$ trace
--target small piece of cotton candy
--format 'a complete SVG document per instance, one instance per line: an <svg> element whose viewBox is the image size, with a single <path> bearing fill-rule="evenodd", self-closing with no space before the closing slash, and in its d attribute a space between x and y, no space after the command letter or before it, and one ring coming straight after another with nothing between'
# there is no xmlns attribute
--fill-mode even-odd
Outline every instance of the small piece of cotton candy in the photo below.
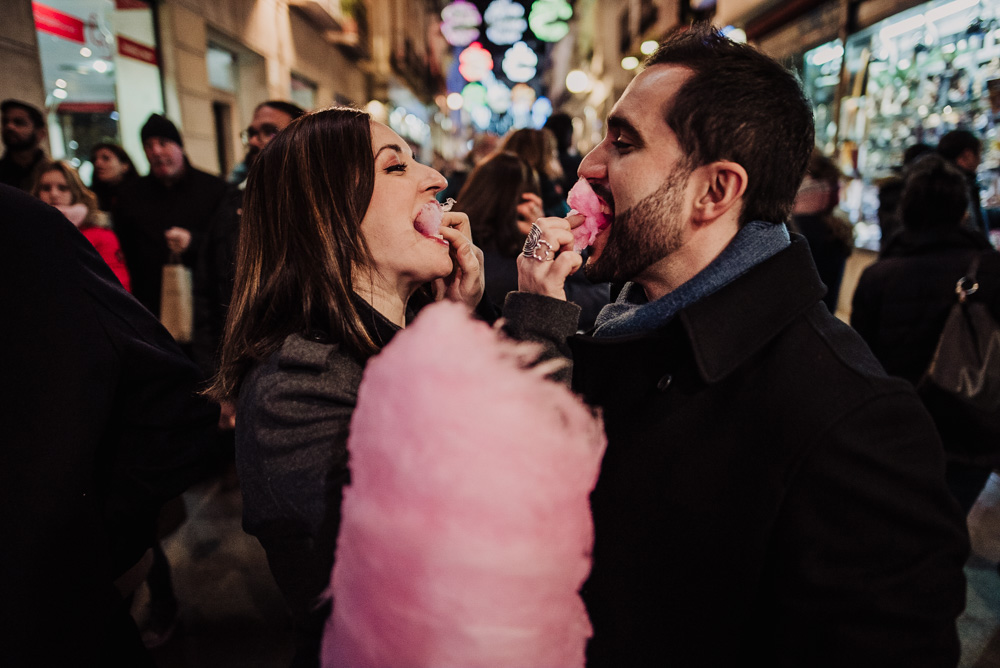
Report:
<svg viewBox="0 0 1000 668"><path fill-rule="evenodd" d="M610 218L602 209L603 201L593 190L586 178L580 178L568 193L567 201L570 207L585 217L584 222L573 230L574 240L574 250L579 252L592 245L598 233L610 225Z"/></svg>
<svg viewBox="0 0 1000 668"><path fill-rule="evenodd" d="M435 200L427 203L422 207L414 222L414 227L422 234L426 236L433 236L438 235L443 219L443 214L442 205Z"/></svg>

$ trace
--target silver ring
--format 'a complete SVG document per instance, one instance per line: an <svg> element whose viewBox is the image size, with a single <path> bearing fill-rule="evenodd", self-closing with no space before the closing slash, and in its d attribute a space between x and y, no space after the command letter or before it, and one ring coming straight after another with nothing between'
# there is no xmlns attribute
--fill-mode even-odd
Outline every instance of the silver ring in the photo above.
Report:
<svg viewBox="0 0 1000 668"><path fill-rule="evenodd" d="M531 258L540 261L554 260L554 247L547 241L541 238L542 231L536 224L532 224L531 228L523 246L522 253L525 257ZM546 247L544 253L540 256L537 251L542 244Z"/></svg>

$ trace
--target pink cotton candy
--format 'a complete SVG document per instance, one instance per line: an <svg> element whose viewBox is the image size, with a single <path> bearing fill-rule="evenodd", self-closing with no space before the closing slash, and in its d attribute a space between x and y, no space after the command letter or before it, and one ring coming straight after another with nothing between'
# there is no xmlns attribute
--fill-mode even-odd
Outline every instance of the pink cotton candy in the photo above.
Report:
<svg viewBox="0 0 1000 668"><path fill-rule="evenodd" d="M601 422L566 387L544 378L540 369L523 369L524 357L536 354L533 346L501 341L493 329L469 317L461 305L445 302L430 306L368 364L359 391L348 443L352 481L345 490L335 566L332 574L333 614L327 624L322 650L323 668L383 666L582 666L591 627L578 591L589 572L593 532L588 498L595 482L605 443Z"/></svg>
<svg viewBox="0 0 1000 668"><path fill-rule="evenodd" d="M432 201L425 204L421 209L414 223L415 228L422 234L426 236L433 236L439 234L441 225L443 218L442 205L436 201Z"/></svg>
<svg viewBox="0 0 1000 668"><path fill-rule="evenodd" d="M602 211L603 200L594 192L588 181L581 177L568 193L567 200L570 207L585 217L584 223L573 229L574 241L574 250L579 252L592 245L598 233L610 225L610 217Z"/></svg>

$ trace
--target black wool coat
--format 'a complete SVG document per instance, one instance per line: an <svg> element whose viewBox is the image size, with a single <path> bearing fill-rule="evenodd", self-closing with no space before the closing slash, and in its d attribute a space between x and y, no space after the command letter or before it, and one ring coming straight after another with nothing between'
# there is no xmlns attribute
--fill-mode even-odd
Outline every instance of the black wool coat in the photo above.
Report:
<svg viewBox="0 0 1000 668"><path fill-rule="evenodd" d="M128 186L120 189L117 204L112 213L114 229L119 238L131 278L133 295L155 315L159 316L163 265L169 261L169 253L164 234L171 226L188 229L192 235L191 243L181 258L184 265L194 268L211 219L223 202L229 188L228 184L220 178L194 168L188 164L185 173L177 183L167 187L151 175L144 176Z"/></svg>
<svg viewBox="0 0 1000 668"><path fill-rule="evenodd" d="M514 337L544 341L573 359L572 386L603 411L609 444L591 501L595 530L592 572L582 591L595 632L588 648L588 665L597 666L902 666L955 666L960 654L955 622L965 603L964 563L969 550L964 520L944 484L944 454L929 417L908 383L888 377L855 332L831 316L821 301L824 292L804 240L794 235L792 245L711 295L686 308L661 330L625 337L572 336L572 305L518 292L507 298L504 315Z"/></svg>
<svg viewBox="0 0 1000 668"><path fill-rule="evenodd" d="M124 289L90 243L60 212L8 186L0 186L0 318L0 380L0 636L3 640L0 663L13 666L84 666L143 665L139 637L112 582L152 545L159 507L205 473L219 409L195 394L198 374L163 327Z"/></svg>

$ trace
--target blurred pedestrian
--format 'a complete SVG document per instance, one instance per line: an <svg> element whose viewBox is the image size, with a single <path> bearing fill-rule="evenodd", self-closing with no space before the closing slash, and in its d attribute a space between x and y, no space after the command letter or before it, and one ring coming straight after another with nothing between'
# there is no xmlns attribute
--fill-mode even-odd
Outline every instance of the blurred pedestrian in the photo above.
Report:
<svg viewBox="0 0 1000 668"><path fill-rule="evenodd" d="M120 192L133 186L139 178L131 159L123 148L115 143L103 142L93 146L91 153L91 161L94 167L91 188L98 199L98 206L102 211L111 212L117 205Z"/></svg>
<svg viewBox="0 0 1000 668"><path fill-rule="evenodd" d="M539 177L544 216L564 216L570 211L565 199L568 192L562 189L563 173L559 161L555 136L550 131L525 128L511 131L504 140L500 150L516 154L535 170Z"/></svg>
<svg viewBox="0 0 1000 668"><path fill-rule="evenodd" d="M955 285L966 273L974 257L981 255L975 299L988 305L995 318L1000 319L1000 253L995 253L980 232L964 225L968 212L968 187L967 176L943 158L932 154L920 157L910 166L899 207L904 229L890 241L879 261L864 270L853 297L851 324L860 333L887 371L917 385L930 365L947 318L956 300ZM983 487L993 467L1000 461L1000 434L983 436L972 423L929 406L948 455L947 478L951 490L967 515Z"/></svg>
<svg viewBox="0 0 1000 668"><path fill-rule="evenodd" d="M474 168L498 151L501 140L496 134L483 132L476 135L472 141L472 146L464 158L460 167L444 173L448 181L448 185L443 190L439 192L437 198L443 202L450 198L456 198Z"/></svg>
<svg viewBox="0 0 1000 668"><path fill-rule="evenodd" d="M1 348L4 354L0 400L0 483L5 508L0 517L0 571L3 585L0 606L3 664L13 666L152 666L129 614L127 598L142 579L160 505L203 476L204 454L217 418L215 407L196 394L198 372L158 322L127 293L90 243L56 210L11 187L0 185L0 278Z"/></svg>
<svg viewBox="0 0 1000 668"><path fill-rule="evenodd" d="M809 161L806 173L793 204L790 228L806 237L821 280L828 290L823 300L832 314L836 314L841 283L847 260L853 249L853 230L848 220L837 212L840 199L840 185L841 173L833 161L822 154L818 149L814 149Z"/></svg>
<svg viewBox="0 0 1000 668"><path fill-rule="evenodd" d="M881 234L880 239L880 254L884 251L894 235L900 232L903 228L898 209L905 181L906 170L918 157L934 150L930 145L918 143L908 147L904 152L902 164L894 169L895 173L888 177L878 182L879 192L879 207L877 212Z"/></svg>
<svg viewBox="0 0 1000 668"><path fill-rule="evenodd" d="M118 239L111 229L107 216L98 208L96 195L84 186L76 170L64 161L44 161L38 166L31 194L45 203L58 209L72 222L91 243L115 274L125 289L130 292L131 282Z"/></svg>
<svg viewBox="0 0 1000 668"><path fill-rule="evenodd" d="M474 169L458 197L454 210L462 212L469 216L474 238L484 253L484 268L486 280L486 295L498 309L502 308L506 295L518 289L517 260L533 222L543 216L538 175L527 163L513 153L501 152L492 156ZM593 284L585 278L582 268L567 279L566 286L567 299L581 306L580 328L585 330L592 326L600 309L610 301L610 287L607 283Z"/></svg>
<svg viewBox="0 0 1000 668"><path fill-rule="evenodd" d="M982 156L982 141L969 130L955 129L942 136L937 147L937 152L961 171L966 180L969 216L966 220L967 225L981 233L985 238L989 239L990 228L988 216L981 203L981 191L979 186L977 172Z"/></svg>
<svg viewBox="0 0 1000 668"><path fill-rule="evenodd" d="M35 168L46 157L40 145L47 135L47 131L43 115L36 107L20 100L8 99L0 103L0 134L5 150L0 162L0 183L16 187L26 192L30 189Z"/></svg>
<svg viewBox="0 0 1000 668"><path fill-rule="evenodd" d="M582 159L573 142L573 135L574 131L572 119L567 113L558 112L550 115L543 128L553 133L557 143L558 158L562 169L562 182L563 192L567 193L576 182L578 169Z"/></svg>
<svg viewBox="0 0 1000 668"><path fill-rule="evenodd" d="M182 138L173 123L161 115L153 114L141 130L143 145L150 167L150 173L119 194L118 206L112 212L115 230L119 237L132 280L133 293L140 302L156 315L160 315L162 269L172 255L189 267L194 266L199 248L210 221L222 202L228 187L224 180L192 167L184 152Z"/></svg>

